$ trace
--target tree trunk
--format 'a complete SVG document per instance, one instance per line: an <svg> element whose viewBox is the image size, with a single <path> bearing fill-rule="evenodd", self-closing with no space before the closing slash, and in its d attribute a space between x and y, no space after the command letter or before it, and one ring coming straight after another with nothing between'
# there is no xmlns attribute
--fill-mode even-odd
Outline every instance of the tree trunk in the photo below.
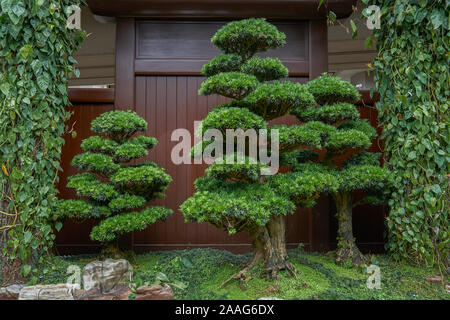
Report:
<svg viewBox="0 0 450 320"><path fill-rule="evenodd" d="M285 227L284 216L273 216L266 226L254 226L248 230L251 239L253 250L253 256L247 264L242 270L225 281L220 287L222 287L231 280L236 279L240 280L241 285L246 285L254 273L260 273L262 277L265 275L267 280L279 280L279 271L283 270L287 270L291 276L295 277L295 268L288 260L285 242Z"/></svg>
<svg viewBox="0 0 450 320"><path fill-rule="evenodd" d="M120 249L118 239L116 239L112 241L105 244L104 245L102 250L101 253L102 258L105 259L109 258L118 259L122 257L123 255Z"/></svg>
<svg viewBox="0 0 450 320"><path fill-rule="evenodd" d="M338 242L336 254L336 263L342 264L351 259L353 266L359 266L361 262L365 260L364 257L357 247L353 236L352 223L352 208L353 204L351 192L340 192L333 195L337 210L338 226Z"/></svg>

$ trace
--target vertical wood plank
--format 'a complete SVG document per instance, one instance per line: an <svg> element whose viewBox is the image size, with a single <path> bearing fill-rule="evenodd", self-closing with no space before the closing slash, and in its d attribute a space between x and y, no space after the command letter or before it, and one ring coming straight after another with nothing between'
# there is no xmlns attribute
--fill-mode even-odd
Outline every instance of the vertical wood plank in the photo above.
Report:
<svg viewBox="0 0 450 320"><path fill-rule="evenodd" d="M116 50L115 73L115 109L130 109L130 107L134 107L135 101L135 77L134 73L135 51L135 22L134 18L118 18L116 26Z"/></svg>
<svg viewBox="0 0 450 320"><path fill-rule="evenodd" d="M310 66L309 71L309 80L313 79L319 76L324 72L328 71L328 40L326 20L309 20L309 62Z"/></svg>

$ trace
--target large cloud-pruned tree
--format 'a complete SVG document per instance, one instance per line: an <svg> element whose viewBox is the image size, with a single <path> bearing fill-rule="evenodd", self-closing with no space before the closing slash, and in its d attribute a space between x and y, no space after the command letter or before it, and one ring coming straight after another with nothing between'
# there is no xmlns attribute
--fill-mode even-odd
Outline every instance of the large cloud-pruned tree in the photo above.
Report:
<svg viewBox="0 0 450 320"><path fill-rule="evenodd" d="M365 259L356 245L352 229L352 208L365 203L378 204L383 202L385 191L389 184L389 172L380 166L379 159L380 153L370 153L365 150L371 146L372 140L377 137L377 133L367 120L360 119L360 113L353 103L360 99L360 94L353 85L336 77L323 75L307 83L307 88L313 95L318 105L304 109L296 109L291 112L303 123L302 127L310 128L312 133L318 134L319 138L316 145L309 145L310 148L297 150L285 155L285 160L293 166L293 171L302 173L325 172L332 175L339 186L337 191L330 192L337 208L338 228L338 247L336 253L336 263L344 263L351 259L353 265L358 265ZM365 196L362 200L355 201L352 192L356 190L365 190ZM339 167L338 159L345 159ZM320 157L316 151L325 151Z"/></svg>
<svg viewBox="0 0 450 320"><path fill-rule="evenodd" d="M268 278L278 279L279 270L288 270L290 274L295 276L294 267L288 260L285 244L285 216L295 211L297 205L312 205L315 199L320 193L337 187L331 174L318 172L310 173L290 173L271 175L262 175L262 171L268 167L260 158L252 158L249 151L254 146L246 139L245 152L239 153L236 144L239 138L234 140L234 144L231 152L222 156L214 154L216 161L207 168L205 177L198 178L195 182L197 192L180 206L187 221L206 222L230 233L243 232L249 233L253 249L253 255L246 267L229 279L238 279L245 284L255 272L264 275ZM214 128L224 135L228 129L254 130L275 128L279 130L280 152L286 152L307 142L311 137L304 135L305 130L299 126L283 126L269 127L267 121L283 116L293 109L303 110L315 104L314 98L302 84L279 80L288 76L288 69L277 58L262 58L254 56L255 53L277 48L285 44L285 35L278 31L276 27L262 19L248 19L229 23L216 32L211 41L222 53L204 65L202 72L207 78L202 84L199 93L204 95L217 94L233 99L232 101L215 107L202 122L200 134ZM221 145L226 151L226 140L214 139L200 142L200 150L205 150L213 143ZM239 155L244 159L243 163L230 163L229 159L238 159ZM198 157L198 152L193 151L193 155Z"/></svg>

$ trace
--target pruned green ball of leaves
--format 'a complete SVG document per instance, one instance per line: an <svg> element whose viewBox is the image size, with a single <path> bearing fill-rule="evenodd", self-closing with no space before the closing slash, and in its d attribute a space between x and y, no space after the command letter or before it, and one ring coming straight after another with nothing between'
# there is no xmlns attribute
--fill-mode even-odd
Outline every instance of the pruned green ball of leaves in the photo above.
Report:
<svg viewBox="0 0 450 320"><path fill-rule="evenodd" d="M106 112L102 114L91 122L91 130L97 133L108 135L115 141L119 141L128 137L139 131L145 131L147 127L147 122L133 111L124 111L116 110L114 111Z"/></svg>
<svg viewBox="0 0 450 320"><path fill-rule="evenodd" d="M262 184L256 183L252 184L236 182L219 182L212 188L207 191L199 191L185 201L180 207L187 221L204 222L209 222L218 227L232 234L237 232L246 230L249 226L248 222L262 226L266 224L272 215L285 215L295 211L295 205L285 197L279 195L266 184ZM202 180L207 180L217 180L209 177Z"/></svg>
<svg viewBox="0 0 450 320"><path fill-rule="evenodd" d="M309 82L306 85L309 91L314 97L317 103L321 105L330 104L338 102L355 102L360 99L360 95L356 88L350 83L343 80L338 77L329 76L328 74L324 73L319 77Z"/></svg>
<svg viewBox="0 0 450 320"><path fill-rule="evenodd" d="M302 109L315 104L314 98L308 91L305 86L298 83L294 83L287 81L275 81L272 83L266 83L261 85L247 96L244 101L248 109L264 118L264 119L269 120L282 116L288 113L293 109L297 108Z"/></svg>
<svg viewBox="0 0 450 320"><path fill-rule="evenodd" d="M108 242L112 241L120 235L140 230L144 230L149 225L154 223L159 220L165 220L172 214L172 210L162 207L154 206L152 207L148 207L139 212L132 212L114 216L102 221L99 225L95 226L92 230L90 237L93 241Z"/></svg>
<svg viewBox="0 0 450 320"><path fill-rule="evenodd" d="M206 118L202 120L202 134L205 134L206 131L212 129L218 130L225 135L227 129L241 129L245 131L249 129L254 129L257 133L259 129L265 129L267 125L263 118L257 115L249 110L245 108L240 108L233 107L229 108L222 108L208 114Z"/></svg>
<svg viewBox="0 0 450 320"><path fill-rule="evenodd" d="M69 177L68 180L67 187L75 190L78 196L91 198L100 202L104 202L117 196L118 192L110 184L100 182L93 174L86 172L85 173L77 174Z"/></svg>
<svg viewBox="0 0 450 320"><path fill-rule="evenodd" d="M366 134L358 130L352 129L347 130L337 130L337 132L330 136L328 140L326 141L325 146L327 149L335 151L347 151L346 148L367 148L371 146L371 141Z"/></svg>
<svg viewBox="0 0 450 320"><path fill-rule="evenodd" d="M294 109L291 113L295 115L301 122L313 121L313 120L325 122L331 124L341 121L346 120L354 120L359 119L360 115L359 111L353 104L342 102L329 105L325 105L318 108L313 107L305 109Z"/></svg>
<svg viewBox="0 0 450 320"><path fill-rule="evenodd" d="M114 174L110 178L111 183L121 190L126 192L145 197L148 201L154 198L154 194L158 194L166 189L168 185L173 179L162 168L151 166L141 166L139 167L124 167L120 169Z"/></svg>
<svg viewBox="0 0 450 320"><path fill-rule="evenodd" d="M201 73L205 76L210 77L220 73L227 72L236 72L240 71L240 68L242 64L242 57L236 54L221 54L206 63L202 68Z"/></svg>
<svg viewBox="0 0 450 320"><path fill-rule="evenodd" d="M294 125L290 126L282 125L275 125L271 127L270 135L274 134L274 130L278 130L280 149L285 152L292 150L303 145L313 147L320 148L330 136L338 130L334 127L317 121L312 121L302 125Z"/></svg>
<svg viewBox="0 0 450 320"><path fill-rule="evenodd" d="M339 125L338 126L337 128L342 130L346 130L350 129L357 130L365 134L370 140L375 138L377 137L377 133L375 128L371 126L368 120L366 119L359 119L355 120L347 121Z"/></svg>
<svg viewBox="0 0 450 320"><path fill-rule="evenodd" d="M152 137L144 136L138 136L131 139L130 142L134 144L138 144L142 145L145 149L150 149L156 146L158 142L156 138Z"/></svg>
<svg viewBox="0 0 450 320"><path fill-rule="evenodd" d="M225 53L234 53L246 58L248 58L258 52L262 52L272 48L277 48L283 46L286 38L285 34L281 32L273 25L267 22L262 18L257 19L253 18L238 21L234 21L227 24L218 30L211 40L214 45Z"/></svg>
<svg viewBox="0 0 450 320"><path fill-rule="evenodd" d="M145 147L140 143L135 143L131 141L127 141L125 142L120 144L116 149L114 153L114 159L117 161L127 162L133 159L139 158L148 155L148 153Z"/></svg>
<svg viewBox="0 0 450 320"><path fill-rule="evenodd" d="M338 184L335 178L330 173L319 170L311 170L304 172L293 172L275 175L271 177L268 183L279 193L287 197L299 206L310 206L319 197L321 193L326 193L338 190Z"/></svg>
<svg viewBox="0 0 450 320"><path fill-rule="evenodd" d="M114 162L112 157L105 154L85 152L86 153L79 154L74 157L71 164L81 170L88 170L97 173L105 174L107 175L116 172L119 168L120 170L120 166Z"/></svg>
<svg viewBox="0 0 450 320"><path fill-rule="evenodd" d="M275 134L273 130L278 130L279 138L280 150L283 151L292 150L303 145L314 147L320 147L322 142L321 133L316 130L311 130L304 126L295 125L291 126L283 125L276 125L271 127L271 135Z"/></svg>
<svg viewBox="0 0 450 320"><path fill-rule="evenodd" d="M88 138L83 140L81 144L81 148L85 151L97 152L106 154L111 155L113 154L118 145L118 143L112 140L99 136L92 136Z"/></svg>
<svg viewBox="0 0 450 320"><path fill-rule="evenodd" d="M354 190L360 189L364 190L381 189L388 183L389 175L389 171L386 169L379 166L367 165L354 165L339 171L339 181L340 189L349 191Z"/></svg>
<svg viewBox="0 0 450 320"><path fill-rule="evenodd" d="M199 94L204 95L218 94L229 98L238 99L242 99L252 91L259 85L259 81L255 76L247 74L240 72L223 72L225 73L220 73L209 78L202 82L201 87L199 90Z"/></svg>
<svg viewBox="0 0 450 320"><path fill-rule="evenodd" d="M135 209L144 206L147 200L143 197L134 195L132 194L126 193L116 197L109 202L108 206L111 210L113 212L125 211L131 209Z"/></svg>
<svg viewBox="0 0 450 320"><path fill-rule="evenodd" d="M288 70L282 63L278 58L267 58L253 57L245 62L242 66L240 70L245 73L254 75L261 82L276 80L288 77Z"/></svg>
<svg viewBox="0 0 450 320"><path fill-rule="evenodd" d="M257 161L256 159L235 153L216 159L214 163L206 169L205 173L209 177L217 179L228 179L237 181L256 182L260 179L263 174L267 172L268 166Z"/></svg>
<svg viewBox="0 0 450 320"><path fill-rule="evenodd" d="M56 209L55 216L58 220L58 218L65 218L65 217L77 219L99 218L103 218L111 215L111 212L107 206L103 205L99 205L93 202L84 200L65 200L59 199L56 205Z"/></svg>

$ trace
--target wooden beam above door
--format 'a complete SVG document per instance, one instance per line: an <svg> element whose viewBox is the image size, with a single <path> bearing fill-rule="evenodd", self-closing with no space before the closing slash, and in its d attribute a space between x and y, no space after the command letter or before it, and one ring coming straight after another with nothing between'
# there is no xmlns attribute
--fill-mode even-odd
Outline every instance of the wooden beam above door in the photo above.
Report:
<svg viewBox="0 0 450 320"><path fill-rule="evenodd" d="M93 14L104 16L126 17L165 18L231 18L262 17L277 19L295 19L303 20L320 19L326 16L327 9L332 10L337 16L337 18L347 18L352 12L357 0L326 0L327 8L323 4L318 11L318 5L319 1L315 0L117 0L113 1L109 0L86 0Z"/></svg>

